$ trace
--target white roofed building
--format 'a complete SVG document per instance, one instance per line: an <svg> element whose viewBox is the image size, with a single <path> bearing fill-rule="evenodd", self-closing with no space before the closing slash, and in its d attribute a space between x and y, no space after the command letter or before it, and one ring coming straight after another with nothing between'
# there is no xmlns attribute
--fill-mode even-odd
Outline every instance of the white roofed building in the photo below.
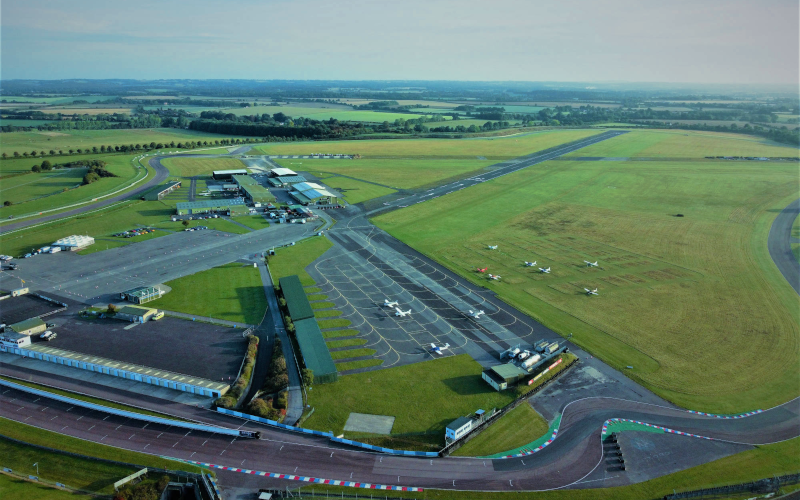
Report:
<svg viewBox="0 0 800 500"><path fill-rule="evenodd" d="M338 199L340 196L336 193L325 187L316 183L308 182L301 182L293 185L289 194L300 203L304 205L312 204L321 205L331 205L338 204Z"/></svg>
<svg viewBox="0 0 800 500"><path fill-rule="evenodd" d="M270 176L274 177L287 176L296 176L297 174L293 170L286 168L275 168L270 170Z"/></svg>
<svg viewBox="0 0 800 500"><path fill-rule="evenodd" d="M87 247L95 243L95 239L93 237L84 235L72 235L67 237L59 239L50 246L54 247L58 247L62 250L67 251L76 251Z"/></svg>

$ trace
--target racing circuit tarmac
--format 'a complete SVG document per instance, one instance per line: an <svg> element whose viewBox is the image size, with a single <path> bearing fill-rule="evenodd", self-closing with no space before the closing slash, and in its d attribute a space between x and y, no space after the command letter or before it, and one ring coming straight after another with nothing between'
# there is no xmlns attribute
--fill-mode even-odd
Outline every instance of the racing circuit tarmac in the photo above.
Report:
<svg viewBox="0 0 800 500"><path fill-rule="evenodd" d="M577 349L571 349L582 359L582 376L596 372L603 376L588 395L607 394L600 387L613 383L615 397L578 397L567 382L575 370L534 397L535 406L544 408L547 417L563 412L558 438L540 452L524 457L499 460L459 458L424 459L389 456L354 450L318 437L296 434L189 407L170 410L176 415L229 427L263 431L261 440L243 440L141 422L78 408L12 389L0 388L0 415L56 432L127 449L182 459L260 471L383 484L465 490L538 490L568 487L606 487L649 479L735 453L753 445L776 442L800 436L800 399L746 418L724 419L690 413L669 405L608 366ZM539 338L558 339L557 335L479 288L458 277L371 225L357 206L337 213L338 224L326 233L335 247L307 269L330 299L378 353L388 367L431 358L425 344L449 342L455 352L466 352L484 365L495 362L498 352L517 343L528 345ZM84 276L80 266L46 266L33 270L33 287L90 300L153 280L140 274L158 273L161 282L263 251L279 241L294 241L315 231L304 226L280 226L243 235L222 236L209 231L172 235L93 255L103 259L99 272ZM715 439L709 440L677 435L656 435L644 444L663 447L664 463L630 463L626 474L609 473L600 438L601 425L610 418L629 418ZM556 157L622 133L610 132L499 164L490 173L407 196L390 195L373 213L417 203L483 182ZM412 318L396 318L382 307L384 298L400 301L403 309L412 308ZM225 484L252 486L256 477L238 473L223 473ZM475 321L463 314L468 309L484 309L487 316ZM258 477L258 486L279 485L286 481ZM158 408L158 402L143 401L144 407Z"/></svg>

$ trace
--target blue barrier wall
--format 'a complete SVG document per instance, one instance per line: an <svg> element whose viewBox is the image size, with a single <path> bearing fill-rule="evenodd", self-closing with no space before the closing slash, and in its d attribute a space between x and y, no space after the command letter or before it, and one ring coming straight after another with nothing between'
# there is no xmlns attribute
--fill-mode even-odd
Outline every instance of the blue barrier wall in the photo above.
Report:
<svg viewBox="0 0 800 500"><path fill-rule="evenodd" d="M333 434L329 432L323 432L314 430L291 426L267 419L256 416L243 413L236 411L218 407L217 411L224 414L238 417L272 426L291 431L331 438L333 438Z"/></svg>
<svg viewBox="0 0 800 500"><path fill-rule="evenodd" d="M239 430L187 422L152 416L104 406L51 393L0 379L0 385L73 405L107 413L134 419L171 426L206 432L236 436L239 436Z"/></svg>
<svg viewBox="0 0 800 500"><path fill-rule="evenodd" d="M433 458L439 456L438 452L423 452L419 451L397 450L389 449L355 441L335 437L331 437L331 441L343 444L349 445L366 449L383 453L405 456L424 457Z"/></svg>

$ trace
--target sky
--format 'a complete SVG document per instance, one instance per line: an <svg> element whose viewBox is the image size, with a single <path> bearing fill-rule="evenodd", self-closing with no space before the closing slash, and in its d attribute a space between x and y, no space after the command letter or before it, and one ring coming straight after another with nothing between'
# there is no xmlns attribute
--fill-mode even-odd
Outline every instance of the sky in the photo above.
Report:
<svg viewBox="0 0 800 500"><path fill-rule="evenodd" d="M105 0L2 0L0 7L0 79L126 78L139 79L184 79L425 80L798 84L800 13L797 0L547 0L382 0L159 0L113 1Z"/></svg>

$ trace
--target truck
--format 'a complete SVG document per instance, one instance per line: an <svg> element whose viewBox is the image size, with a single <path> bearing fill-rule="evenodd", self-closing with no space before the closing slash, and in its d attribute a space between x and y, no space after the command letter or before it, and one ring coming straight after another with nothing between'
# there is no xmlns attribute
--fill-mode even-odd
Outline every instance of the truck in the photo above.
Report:
<svg viewBox="0 0 800 500"><path fill-rule="evenodd" d="M61 252L61 247L59 247L55 246L50 248L49 253L56 253Z"/></svg>

